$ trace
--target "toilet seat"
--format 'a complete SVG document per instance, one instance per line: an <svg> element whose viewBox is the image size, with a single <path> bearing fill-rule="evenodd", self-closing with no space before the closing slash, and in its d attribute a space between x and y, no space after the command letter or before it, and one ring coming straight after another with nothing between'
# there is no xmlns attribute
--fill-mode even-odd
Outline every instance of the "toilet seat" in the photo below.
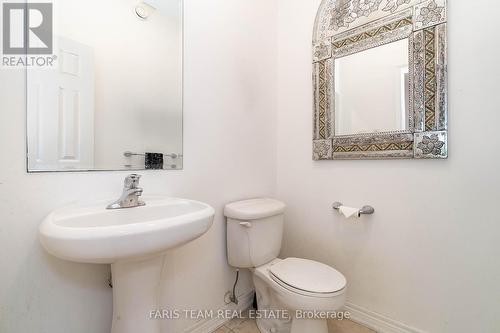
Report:
<svg viewBox="0 0 500 333"><path fill-rule="evenodd" d="M290 291L301 295L313 297L330 297L334 296L345 289L347 283L345 278L340 272L329 266L315 261L296 258L290 258L279 261L269 267L269 275L271 279L282 287Z"/></svg>

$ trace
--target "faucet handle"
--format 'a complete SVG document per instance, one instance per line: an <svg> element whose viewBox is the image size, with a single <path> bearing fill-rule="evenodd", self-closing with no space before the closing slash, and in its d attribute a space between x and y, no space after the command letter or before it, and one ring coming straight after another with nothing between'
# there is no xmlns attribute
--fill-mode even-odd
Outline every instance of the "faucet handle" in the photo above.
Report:
<svg viewBox="0 0 500 333"><path fill-rule="evenodd" d="M141 176L142 175L134 174L130 174L125 178L124 185L125 188L134 188L138 187Z"/></svg>

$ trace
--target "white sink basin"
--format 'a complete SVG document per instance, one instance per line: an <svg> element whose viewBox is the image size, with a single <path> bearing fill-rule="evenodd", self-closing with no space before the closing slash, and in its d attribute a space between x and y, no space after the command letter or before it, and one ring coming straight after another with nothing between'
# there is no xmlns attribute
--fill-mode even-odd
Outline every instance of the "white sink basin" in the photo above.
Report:
<svg viewBox="0 0 500 333"><path fill-rule="evenodd" d="M106 206L111 200L88 205L72 206L56 210L47 217L40 227L40 238L43 245L48 252L59 258L75 262L111 264L121 260L135 258L163 252L169 249L182 245L203 235L212 225L214 214L213 208L206 204L190 200L156 197L145 197L146 206L126 209L112 210L107 210Z"/></svg>
<svg viewBox="0 0 500 333"><path fill-rule="evenodd" d="M112 200L90 204L72 206L56 210L45 219L39 228L41 243L50 254L62 259L82 263L111 264L113 283L113 316L112 333L158 333L162 331L162 322L149 318L151 311L160 310L165 302L162 298L162 275L168 267L165 257L166 251L192 241L206 233L212 225L215 212L209 205L195 201L162 197L144 197L147 206L125 209L107 210L106 207Z"/></svg>

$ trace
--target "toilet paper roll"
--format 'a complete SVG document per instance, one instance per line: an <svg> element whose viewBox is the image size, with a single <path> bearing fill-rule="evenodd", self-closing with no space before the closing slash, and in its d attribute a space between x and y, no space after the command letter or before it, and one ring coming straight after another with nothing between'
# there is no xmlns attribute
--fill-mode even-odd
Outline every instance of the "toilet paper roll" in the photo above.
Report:
<svg viewBox="0 0 500 333"><path fill-rule="evenodd" d="M347 219L352 218L359 218L360 216L359 211L361 210L358 208L349 207L345 206L341 206L339 210Z"/></svg>

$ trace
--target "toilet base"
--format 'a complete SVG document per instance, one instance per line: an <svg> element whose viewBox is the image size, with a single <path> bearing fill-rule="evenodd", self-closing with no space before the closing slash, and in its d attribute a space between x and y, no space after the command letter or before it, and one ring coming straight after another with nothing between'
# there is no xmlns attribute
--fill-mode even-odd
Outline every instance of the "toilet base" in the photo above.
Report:
<svg viewBox="0 0 500 333"><path fill-rule="evenodd" d="M291 333L302 333L306 332L311 333L328 333L327 321L323 319L301 319L293 318L291 326Z"/></svg>
<svg viewBox="0 0 500 333"><path fill-rule="evenodd" d="M270 317L257 318L257 325L261 333L328 333L328 327L327 320L321 317L309 316L308 313L330 313L334 311L339 311L345 305L346 292L346 288L327 297L315 297L307 296L291 291L279 284L271 278L269 271L270 266L281 260L277 259L272 262L252 270L254 283L257 295L258 310L271 311L285 311L286 316L277 318L269 316Z"/></svg>

